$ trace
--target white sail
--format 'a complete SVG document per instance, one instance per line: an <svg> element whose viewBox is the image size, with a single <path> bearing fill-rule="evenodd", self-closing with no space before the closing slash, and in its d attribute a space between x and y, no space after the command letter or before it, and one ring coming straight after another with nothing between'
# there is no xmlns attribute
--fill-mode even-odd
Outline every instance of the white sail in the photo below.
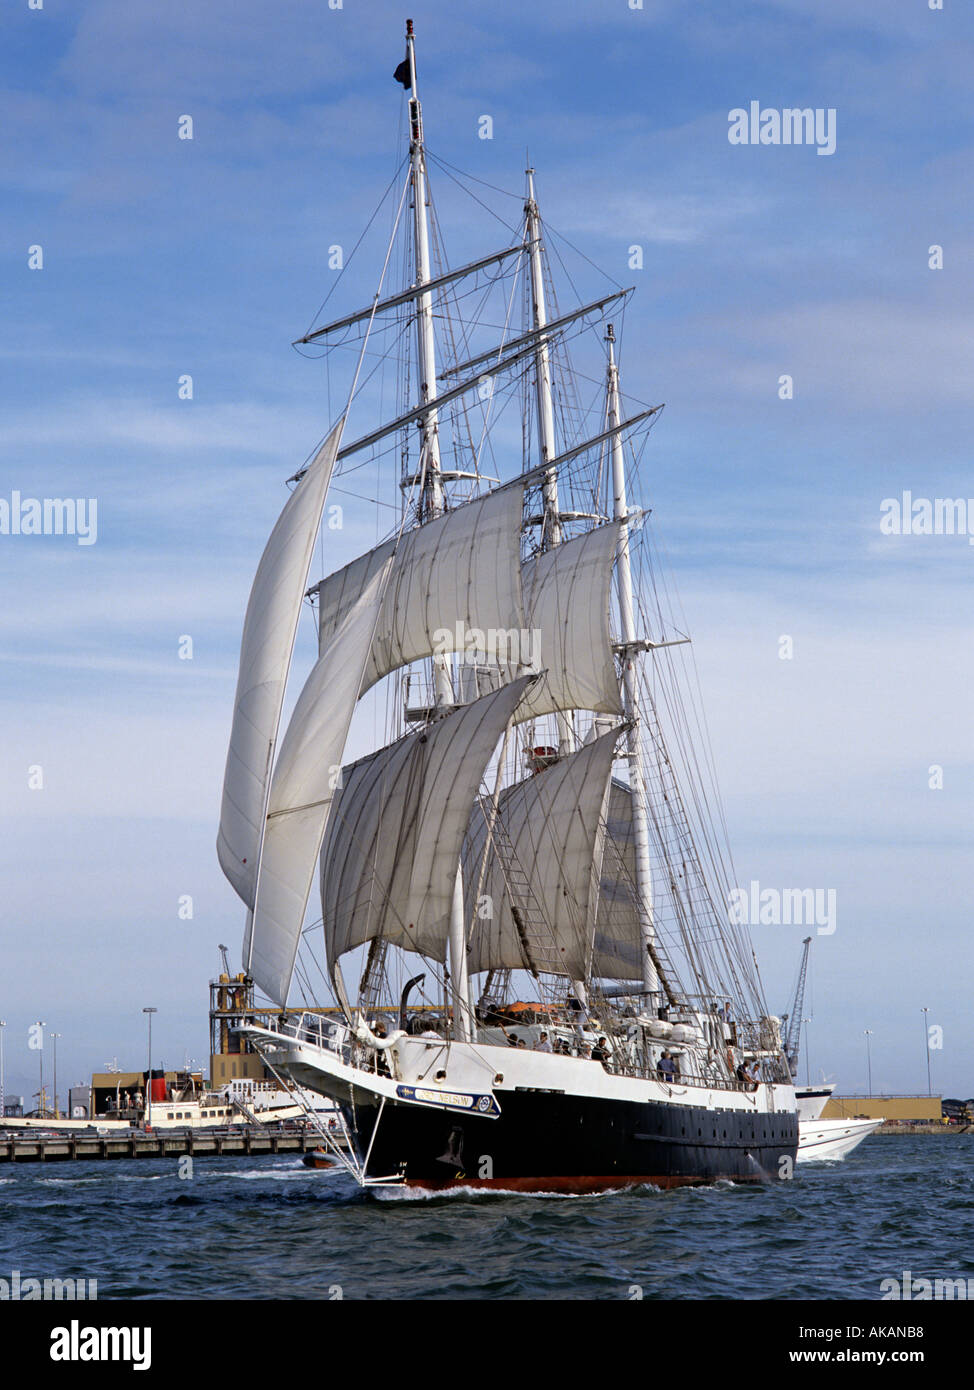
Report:
<svg viewBox="0 0 974 1390"><path fill-rule="evenodd" d="M342 756L392 561L387 561L340 625L309 675L280 747L271 784L254 910L244 942L244 963L248 973L274 1002L285 1005L317 862L341 768Z"/></svg>
<svg viewBox="0 0 974 1390"><path fill-rule="evenodd" d="M457 867L472 807L493 750L524 690L538 677L529 675L342 770L342 789L333 809L322 852L322 909L327 955L331 964L350 949L376 937L444 962Z"/></svg>
<svg viewBox="0 0 974 1390"><path fill-rule="evenodd" d="M544 678L529 691L515 715L516 723L562 711L579 709L620 716L623 710L613 652L610 623L610 592L612 569L618 546L619 524L610 523L555 546L521 564L521 587L524 599L526 630L520 644L520 666L503 661L485 663L480 656L462 659L458 668L461 698L470 698L513 679L524 667L544 672Z"/></svg>
<svg viewBox="0 0 974 1390"><path fill-rule="evenodd" d="M267 543L254 580L245 617L231 736L227 759L217 849L221 868L248 908L254 908L258 862L273 755L299 615L316 537L345 419L332 430L285 505Z"/></svg>
<svg viewBox="0 0 974 1390"><path fill-rule="evenodd" d="M631 790L623 782L612 779L606 815L607 832L602 864L594 945L593 974L607 979L640 980L643 974L640 918L636 904L636 869Z"/></svg>
<svg viewBox="0 0 974 1390"><path fill-rule="evenodd" d="M528 627L540 643L534 667L546 671L545 678L529 692L516 714L517 722L556 711L578 709L621 715L622 706L611 641L610 620L610 590L612 570L618 543L618 524L612 523L590 531L539 554L522 567L522 583Z"/></svg>
<svg viewBox="0 0 974 1390"><path fill-rule="evenodd" d="M586 980L590 970L604 838L603 818L618 730L612 730L542 771L515 784L501 794L480 899L473 905L491 813L489 801L479 803L473 812L463 858L466 899L474 908L468 955L469 973L500 968L525 968Z"/></svg>
<svg viewBox="0 0 974 1390"><path fill-rule="evenodd" d="M519 546L523 506L523 485L515 485L478 499L404 534L399 541L391 539L326 579L318 586L320 646L324 647L370 577L394 554L394 565L363 681L363 691L394 669L441 651L448 652L464 646L471 637L483 636L487 656L505 655L506 634L524 626L520 587Z"/></svg>

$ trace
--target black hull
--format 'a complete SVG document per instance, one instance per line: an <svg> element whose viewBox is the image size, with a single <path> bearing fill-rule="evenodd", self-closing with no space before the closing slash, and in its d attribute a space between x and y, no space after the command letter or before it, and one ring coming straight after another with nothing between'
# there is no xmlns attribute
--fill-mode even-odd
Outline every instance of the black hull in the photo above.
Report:
<svg viewBox="0 0 974 1390"><path fill-rule="evenodd" d="M799 1140L796 1114L773 1114L706 1109L687 1105L613 1100L538 1092L501 1093L502 1114L495 1118L388 1102L375 1132L378 1107L357 1104L344 1110L361 1161L368 1152L367 1176L387 1178L402 1173L407 1185L436 1189L462 1186L522 1191L593 1192L645 1183L666 1187L709 1183L720 1179L756 1183L791 1177Z"/></svg>

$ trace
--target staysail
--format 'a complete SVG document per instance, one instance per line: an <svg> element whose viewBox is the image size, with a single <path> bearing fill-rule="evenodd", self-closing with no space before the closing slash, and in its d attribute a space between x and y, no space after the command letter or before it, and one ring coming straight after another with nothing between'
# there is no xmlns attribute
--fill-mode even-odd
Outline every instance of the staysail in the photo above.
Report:
<svg viewBox="0 0 974 1390"><path fill-rule="evenodd" d="M483 636L488 657L496 657L508 634L524 627L520 585L519 550L524 488L522 484L498 490L431 521L377 547L318 584L320 648L327 643L369 578L394 554L393 568L363 681L363 692L386 674L413 661L462 648L470 637Z"/></svg>
<svg viewBox="0 0 974 1390"><path fill-rule="evenodd" d="M231 737L226 765L217 849L221 868L248 908L254 907L257 870L274 749L276 743L286 683L309 567L344 423L344 416L330 433L286 503L266 545L253 583L244 623Z"/></svg>
<svg viewBox="0 0 974 1390"><path fill-rule="evenodd" d="M464 849L463 864L467 903L475 907L468 951L469 973L500 968L523 968L586 979L590 970L604 838L604 812L618 732L613 729L542 772L519 781L501 794L479 900L473 905L492 811L488 800L475 807Z"/></svg>
<svg viewBox="0 0 974 1390"><path fill-rule="evenodd" d="M492 753L517 704L536 676L528 675L343 769L341 791L332 811L322 851L321 897L326 949L330 965L351 948L376 938L445 961L457 867L472 807Z"/></svg>
<svg viewBox="0 0 974 1390"><path fill-rule="evenodd" d="M310 673L281 744L271 784L254 910L244 942L244 963L248 972L275 1003L285 1005L317 861L339 777L342 756L392 561L387 561L343 620Z"/></svg>

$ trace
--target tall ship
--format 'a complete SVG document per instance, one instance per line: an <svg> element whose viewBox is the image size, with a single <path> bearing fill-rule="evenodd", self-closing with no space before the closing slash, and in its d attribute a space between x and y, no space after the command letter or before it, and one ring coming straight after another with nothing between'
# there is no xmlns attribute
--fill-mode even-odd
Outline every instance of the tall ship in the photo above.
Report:
<svg viewBox="0 0 974 1390"><path fill-rule="evenodd" d="M648 506L643 460L662 406L623 395L619 363L629 289L614 284L567 307L554 278L568 247L542 219L531 168L514 216L493 214L484 182L461 174L427 148L417 82L415 34L407 22L406 55L393 75L404 89L402 159L378 212L391 228L371 303L309 328L297 345L324 358L331 396L343 372L342 407L321 444L289 480L293 488L262 555L246 611L218 838L219 863L246 908L242 968L276 1012L236 1020L242 1045L259 1053L271 1076L335 1100L342 1124L321 1141L361 1184L580 1193L631 1186L774 1181L791 1176L798 1140L795 1093L777 1018L769 1016L747 931L729 915L730 858L687 634L676 617ZM471 198L483 248L458 269L447 263L429 184L433 167ZM325 506L369 491L384 520L373 547L336 569ZM319 652L285 723L282 710L303 608L314 614ZM316 879L322 915L306 921ZM309 574L320 541L322 578Z"/></svg>

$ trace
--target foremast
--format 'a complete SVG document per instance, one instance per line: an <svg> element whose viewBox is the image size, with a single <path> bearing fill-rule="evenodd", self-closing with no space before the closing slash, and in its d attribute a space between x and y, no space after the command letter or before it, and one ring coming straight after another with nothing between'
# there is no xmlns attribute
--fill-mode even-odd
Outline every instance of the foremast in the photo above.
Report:
<svg viewBox="0 0 974 1390"><path fill-rule="evenodd" d="M418 288L431 280L426 159L423 134L422 109L418 93L413 22L407 18L406 33L409 92L409 152L412 190L415 281ZM451 991L453 996L453 1030L456 1038L468 1041L472 1038L472 1012L467 957L462 869L458 863L451 914L449 946ZM419 473L421 520L431 520L443 514L445 507L437 411L432 408L420 418L421 445ZM420 405L430 406L437 398L437 377L432 294L428 289L416 301L416 314ZM453 706L454 696L450 658L441 652L431 658L435 708L442 713Z"/></svg>
<svg viewBox="0 0 974 1390"><path fill-rule="evenodd" d="M426 162L423 135L422 110L417 87L414 32L412 20L407 20L407 59L410 87L409 110L410 145L409 150L413 211L413 240L415 283L418 288L431 281ZM437 410L429 409L419 420L421 442L419 480L421 491L420 520L432 519L444 513L444 498ZM432 406L437 397L436 351L433 324L432 290L427 290L416 299L416 316L420 406ZM442 655L433 658L435 701L440 708L453 704L453 694L448 659Z"/></svg>

